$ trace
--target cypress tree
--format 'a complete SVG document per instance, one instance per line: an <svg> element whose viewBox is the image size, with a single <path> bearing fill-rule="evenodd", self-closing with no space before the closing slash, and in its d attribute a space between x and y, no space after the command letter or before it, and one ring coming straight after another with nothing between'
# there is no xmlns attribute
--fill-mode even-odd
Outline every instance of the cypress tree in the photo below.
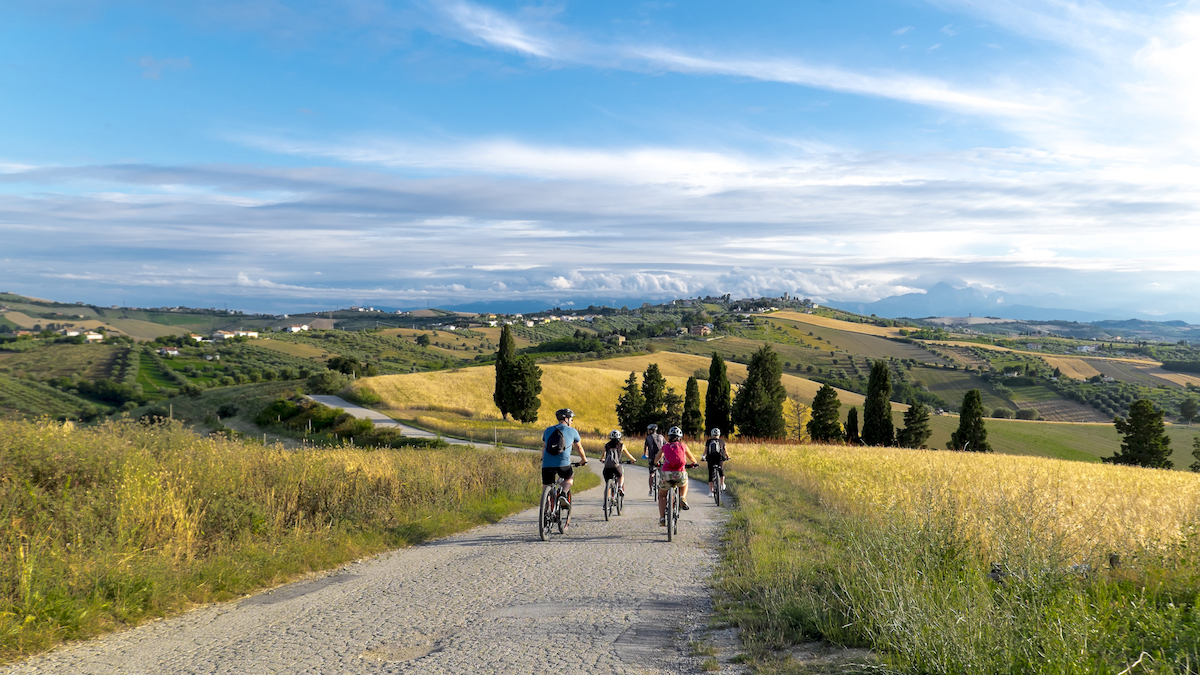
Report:
<svg viewBox="0 0 1200 675"><path fill-rule="evenodd" d="M701 437L704 433L704 422L701 410L699 387L697 377L691 376L686 383L682 420L682 430L684 434L693 437Z"/></svg>
<svg viewBox="0 0 1200 675"><path fill-rule="evenodd" d="M1111 457L1101 459L1105 463L1130 465L1151 468L1172 469L1173 462L1167 458L1171 455L1170 438L1165 435L1165 428L1162 411L1156 410L1150 400L1141 399L1136 401L1131 405L1128 419L1118 417L1113 421L1117 431L1123 436L1120 451Z"/></svg>
<svg viewBox="0 0 1200 675"><path fill-rule="evenodd" d="M786 427L783 415L783 403L786 398L786 391L781 383L782 369L778 356L767 343L753 353L749 366L747 379L738 392L733 403L732 421L742 435L754 438L781 438L786 436Z"/></svg>
<svg viewBox="0 0 1200 675"><path fill-rule="evenodd" d="M814 398L812 406L812 417L807 426L808 434L813 441L826 443L840 440L843 436L841 426L839 422L839 412L841 405L837 392L834 388L826 384L822 386Z"/></svg>
<svg viewBox="0 0 1200 675"><path fill-rule="evenodd" d="M631 372L625 384L624 391L619 397L616 407L616 413L622 433L628 435L641 434L646 430L641 424L644 415L645 401L638 383L636 372Z"/></svg>
<svg viewBox="0 0 1200 675"><path fill-rule="evenodd" d="M682 426L684 403L684 398L675 393L674 388L668 388L664 397L665 403L665 410L662 419L662 424L667 427L676 426Z"/></svg>
<svg viewBox="0 0 1200 675"><path fill-rule="evenodd" d="M972 389L965 394L960 412L959 428L952 433L951 440L947 442L947 448L953 450L965 450L977 452L992 452L991 448L987 441L987 434L984 422L984 412L980 389Z"/></svg>
<svg viewBox="0 0 1200 675"><path fill-rule="evenodd" d="M542 372L531 355L516 358L510 370L512 374L512 407L511 411L515 419L524 423L537 422L538 413L541 403L539 396L542 390L541 378Z"/></svg>
<svg viewBox="0 0 1200 675"><path fill-rule="evenodd" d="M891 446L894 442L894 433L892 421L890 400L892 389L890 378L890 369L885 361L876 360L872 365L868 383L868 390L864 408L862 432L862 440L868 446Z"/></svg>
<svg viewBox="0 0 1200 675"><path fill-rule="evenodd" d="M666 426L667 406L667 382L656 363L651 363L644 372L641 388L644 403L641 417L639 421L639 426L643 432L648 424L654 423ZM664 434L667 429L663 429Z"/></svg>
<svg viewBox="0 0 1200 675"><path fill-rule="evenodd" d="M515 350L515 342L511 333L510 326L506 324L502 329L496 357L495 369L496 373L494 393L493 397L496 405L502 413L503 419L507 421L509 413L514 411L514 390L512 382L513 376L512 367L516 357Z"/></svg>
<svg viewBox="0 0 1200 675"><path fill-rule="evenodd" d="M858 412L856 407L852 407L848 412L847 419L845 425L845 441L853 445L858 445L860 441L859 428Z"/></svg>
<svg viewBox="0 0 1200 675"><path fill-rule="evenodd" d="M1200 436L1198 436L1193 438L1193 449L1191 453L1195 460L1189 467L1192 472L1200 472Z"/></svg>
<svg viewBox="0 0 1200 675"><path fill-rule="evenodd" d="M724 360L718 353L714 352L710 363L705 408L705 427L708 431L714 428L720 429L725 437L732 436L733 430L730 420L731 412L731 386L728 379L726 366Z"/></svg>
<svg viewBox="0 0 1200 675"><path fill-rule="evenodd" d="M905 412L904 419L905 428L897 432L897 445L909 448L921 448L928 440L932 432L930 425L928 407L910 398L908 402L909 410Z"/></svg>

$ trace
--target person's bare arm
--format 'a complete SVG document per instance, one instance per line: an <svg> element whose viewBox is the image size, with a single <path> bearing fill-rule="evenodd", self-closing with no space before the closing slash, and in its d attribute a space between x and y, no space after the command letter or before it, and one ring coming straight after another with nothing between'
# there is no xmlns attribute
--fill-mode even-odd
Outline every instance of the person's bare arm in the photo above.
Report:
<svg viewBox="0 0 1200 675"><path fill-rule="evenodd" d="M573 444L573 448L574 452L580 456L583 464L586 464L588 461L581 442L577 440Z"/></svg>
<svg viewBox="0 0 1200 675"><path fill-rule="evenodd" d="M684 447L686 459L688 464L699 464L698 460L694 457L689 448L688 448L685 443Z"/></svg>
<svg viewBox="0 0 1200 675"><path fill-rule="evenodd" d="M636 458L629 452L626 446L622 444L621 448L624 455L626 457L632 462L636 462Z"/></svg>

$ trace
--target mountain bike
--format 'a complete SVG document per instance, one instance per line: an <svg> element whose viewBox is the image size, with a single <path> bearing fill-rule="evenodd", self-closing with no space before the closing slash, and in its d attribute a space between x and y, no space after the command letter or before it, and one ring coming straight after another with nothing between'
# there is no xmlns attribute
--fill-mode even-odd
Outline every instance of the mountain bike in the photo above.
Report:
<svg viewBox="0 0 1200 675"><path fill-rule="evenodd" d="M671 485L668 489L666 500L666 518L667 538L669 542L673 540L678 531L678 521L680 514L680 510L681 499L678 485ZM699 464L686 464L685 469L695 468ZM686 473L685 480L687 480Z"/></svg>
<svg viewBox="0 0 1200 675"><path fill-rule="evenodd" d="M719 471L713 468L711 464L709 466L709 479L716 479L708 481L710 485L716 485L716 489L711 492L717 506L721 505L723 486L723 464L730 460L723 460Z"/></svg>
<svg viewBox="0 0 1200 675"><path fill-rule="evenodd" d="M658 501L660 489L659 480L659 471L657 465L653 464L649 464L649 472L650 488L649 495L652 500L656 502Z"/></svg>
<svg viewBox="0 0 1200 675"><path fill-rule="evenodd" d="M619 482L618 478L614 476L606 481L603 497L603 502L602 506L605 520L608 521L613 510L615 509L616 515L620 515L623 507L624 494L619 487ZM620 464L630 464L634 463L624 459Z"/></svg>
<svg viewBox="0 0 1200 675"><path fill-rule="evenodd" d="M563 534L569 525L570 519L571 507L569 503L564 507L560 505L563 480L561 476L557 476L552 484L544 486L539 506L538 526L539 536L542 541L547 541L553 530L557 529L558 534ZM583 462L571 462L573 467L583 466Z"/></svg>

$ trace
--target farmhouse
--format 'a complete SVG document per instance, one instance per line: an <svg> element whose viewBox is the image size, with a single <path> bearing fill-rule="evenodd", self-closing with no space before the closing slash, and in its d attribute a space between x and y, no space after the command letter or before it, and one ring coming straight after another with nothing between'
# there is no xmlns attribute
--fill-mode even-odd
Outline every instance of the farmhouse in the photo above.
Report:
<svg viewBox="0 0 1200 675"><path fill-rule="evenodd" d="M194 333L190 333L188 337L196 342L203 342L204 340L203 336Z"/></svg>
<svg viewBox="0 0 1200 675"><path fill-rule="evenodd" d="M159 355L175 357L180 355L180 352L178 348L171 346L164 346L158 350Z"/></svg>
<svg viewBox="0 0 1200 675"><path fill-rule="evenodd" d="M93 332L89 332L82 335L89 342L98 342L103 340L105 336L101 334Z"/></svg>
<svg viewBox="0 0 1200 675"><path fill-rule="evenodd" d="M1081 345L1076 347L1076 352L1097 352L1097 346L1093 345Z"/></svg>
<svg viewBox="0 0 1200 675"><path fill-rule="evenodd" d="M309 325L301 324L303 325L290 325L284 330L289 333L296 333L309 330Z"/></svg>
<svg viewBox="0 0 1200 675"><path fill-rule="evenodd" d="M709 326L703 325L696 325L689 328L689 333L692 335L701 336L705 336L711 334L712 330Z"/></svg>
<svg viewBox="0 0 1200 675"><path fill-rule="evenodd" d="M603 341L621 346L624 345L626 340L625 336L617 334L606 336Z"/></svg>

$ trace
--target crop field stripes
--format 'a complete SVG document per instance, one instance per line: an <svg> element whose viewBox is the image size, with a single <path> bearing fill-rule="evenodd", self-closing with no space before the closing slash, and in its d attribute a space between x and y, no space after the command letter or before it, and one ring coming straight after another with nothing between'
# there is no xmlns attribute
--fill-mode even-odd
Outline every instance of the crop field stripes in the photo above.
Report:
<svg viewBox="0 0 1200 675"><path fill-rule="evenodd" d="M23 415L74 416L94 406L91 402L41 383L0 375L0 411L11 411Z"/></svg>

